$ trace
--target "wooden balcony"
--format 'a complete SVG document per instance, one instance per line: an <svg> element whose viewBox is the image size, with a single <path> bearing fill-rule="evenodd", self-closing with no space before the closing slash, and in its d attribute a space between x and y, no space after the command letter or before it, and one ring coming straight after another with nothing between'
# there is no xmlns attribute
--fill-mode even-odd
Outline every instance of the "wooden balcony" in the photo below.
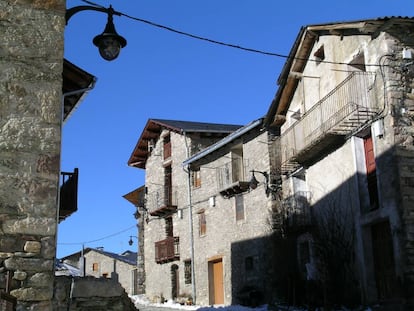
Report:
<svg viewBox="0 0 414 311"><path fill-rule="evenodd" d="M375 80L375 74L364 72L353 72L349 76L304 114L302 115L300 119L281 134L282 159L282 172L286 174L293 171L299 167L313 162L323 155L344 142L346 137L351 135L370 122L377 116L380 110L377 104L374 84Z"/></svg>
<svg viewBox="0 0 414 311"><path fill-rule="evenodd" d="M162 217L169 215L177 211L177 191L176 187L170 187L167 186L163 187L159 187L155 189L155 190L148 194L146 207L149 209L149 213L151 216Z"/></svg>
<svg viewBox="0 0 414 311"><path fill-rule="evenodd" d="M155 243L155 261L160 264L165 263L172 261L178 260L180 259L179 252L179 237L167 237L166 239L156 242Z"/></svg>
<svg viewBox="0 0 414 311"><path fill-rule="evenodd" d="M63 180L60 189L59 214L59 222L63 220L69 216L77 210L78 185L78 170L79 169L75 168L73 173L71 172L62 172L61 175Z"/></svg>
<svg viewBox="0 0 414 311"><path fill-rule="evenodd" d="M248 176L245 162L242 158L238 158L232 160L221 166L216 169L217 178L218 182L218 190L221 195L226 198L232 197L236 194L244 192L249 189L249 181L247 180Z"/></svg>

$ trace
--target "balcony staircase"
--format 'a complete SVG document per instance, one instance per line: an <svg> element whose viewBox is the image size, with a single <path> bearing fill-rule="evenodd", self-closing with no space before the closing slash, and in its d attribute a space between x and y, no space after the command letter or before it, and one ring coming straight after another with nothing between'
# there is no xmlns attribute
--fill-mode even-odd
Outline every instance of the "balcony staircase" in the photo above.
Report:
<svg viewBox="0 0 414 311"><path fill-rule="evenodd" d="M378 115L380 110L376 103L374 83L375 74L364 72L354 72L349 76L304 114L301 119L283 132L281 136L282 156L282 173L288 174L305 165L309 165L344 143L346 138L353 134L371 122Z"/></svg>

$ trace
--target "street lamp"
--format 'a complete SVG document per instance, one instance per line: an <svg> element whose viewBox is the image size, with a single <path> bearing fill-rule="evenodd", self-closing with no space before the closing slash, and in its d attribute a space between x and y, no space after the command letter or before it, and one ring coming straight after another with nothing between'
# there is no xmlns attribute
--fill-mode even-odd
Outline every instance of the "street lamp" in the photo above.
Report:
<svg viewBox="0 0 414 311"><path fill-rule="evenodd" d="M78 6L66 10L66 24L68 24L69 19L75 14L81 11L89 10L103 12L108 14L108 18L106 26L102 34L96 36L93 40L94 45L98 47L100 55L107 61L111 61L117 58L121 50L121 49L125 47L127 43L126 39L121 36L116 32L115 27L113 21L113 15L121 16L121 13L116 11L110 6L109 8L89 6Z"/></svg>
<svg viewBox="0 0 414 311"><path fill-rule="evenodd" d="M265 179L265 190L266 196L269 196L270 194L274 194L281 188L277 185L273 184L270 183L269 173L268 173L264 171L251 170L252 175L250 180L249 183L249 187L254 190L255 189L256 189L259 183L255 176L255 172L256 173L262 174Z"/></svg>
<svg viewBox="0 0 414 311"><path fill-rule="evenodd" d="M134 237L135 238L138 240L138 237L136 236L130 236L130 240L128 242L129 245L132 246L133 242L132 238Z"/></svg>

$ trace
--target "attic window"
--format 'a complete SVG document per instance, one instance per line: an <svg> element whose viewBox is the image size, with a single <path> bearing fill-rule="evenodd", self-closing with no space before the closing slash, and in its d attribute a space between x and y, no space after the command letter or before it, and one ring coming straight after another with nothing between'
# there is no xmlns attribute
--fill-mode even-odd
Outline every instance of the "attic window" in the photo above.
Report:
<svg viewBox="0 0 414 311"><path fill-rule="evenodd" d="M366 71L365 62L365 60L364 53L357 53L359 54L355 56L349 64L349 66L350 66L364 72Z"/></svg>
<svg viewBox="0 0 414 311"><path fill-rule="evenodd" d="M315 60L316 58L316 63L319 64L325 59L324 46L322 45L314 54Z"/></svg>

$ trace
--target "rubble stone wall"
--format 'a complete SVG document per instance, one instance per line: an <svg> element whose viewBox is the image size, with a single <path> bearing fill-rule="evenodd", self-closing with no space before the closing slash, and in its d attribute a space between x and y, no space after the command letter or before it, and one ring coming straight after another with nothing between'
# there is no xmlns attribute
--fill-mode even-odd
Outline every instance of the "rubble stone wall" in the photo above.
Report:
<svg viewBox="0 0 414 311"><path fill-rule="evenodd" d="M121 311L137 311L132 301L128 296L123 287L117 282L110 279L89 277L74 277L63 276L55 278L55 289L53 305L53 311L69 311L92 310Z"/></svg>
<svg viewBox="0 0 414 311"><path fill-rule="evenodd" d="M10 276L9 287L10 293L17 298L17 310L51 310L51 301L53 294L53 272L55 253L56 218L60 155L61 123L61 100L63 57L63 42L65 0L31 1L0 1L0 32L3 36L0 51L0 234L0 290L5 290L7 277Z"/></svg>

